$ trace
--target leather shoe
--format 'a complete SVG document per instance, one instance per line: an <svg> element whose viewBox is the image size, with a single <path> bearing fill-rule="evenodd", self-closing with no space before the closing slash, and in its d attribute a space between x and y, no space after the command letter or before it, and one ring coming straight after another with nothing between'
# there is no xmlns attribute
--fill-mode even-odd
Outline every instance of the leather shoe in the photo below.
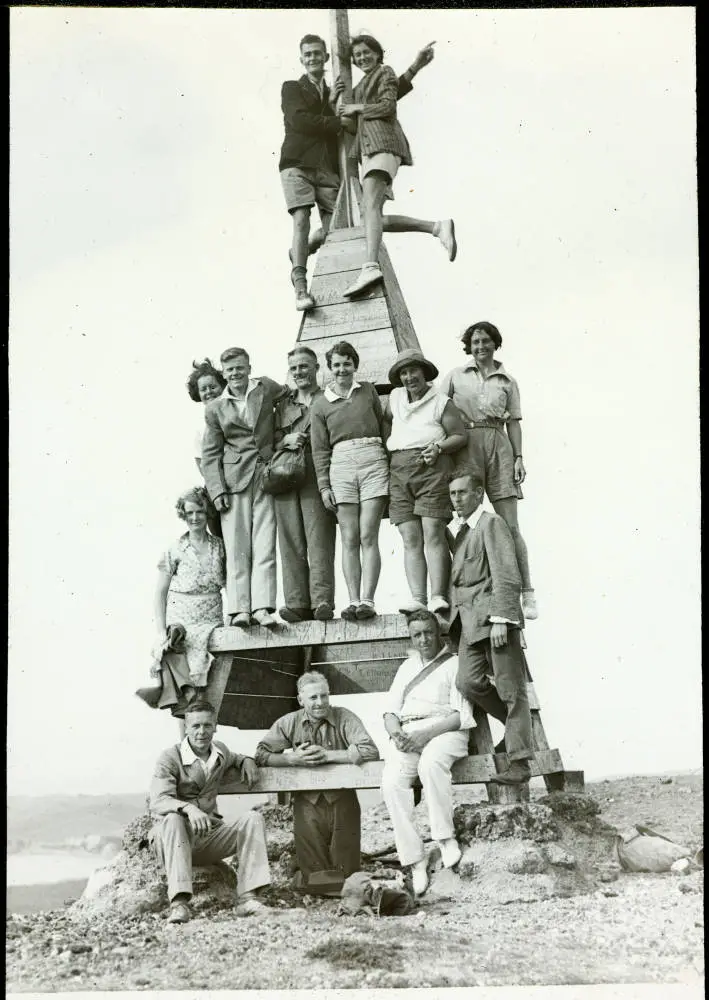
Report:
<svg viewBox="0 0 709 1000"><path fill-rule="evenodd" d="M250 616L247 612L239 612L230 616L230 626L233 626L246 629L249 628L251 623Z"/></svg>
<svg viewBox="0 0 709 1000"><path fill-rule="evenodd" d="M502 772L491 777L490 781L498 784L507 785L512 785L523 784L529 781L531 777L531 769L528 760L518 760L510 763L509 767Z"/></svg>
<svg viewBox="0 0 709 1000"><path fill-rule="evenodd" d="M305 608L290 608L285 606L279 609L279 615L282 620L290 624L306 621L310 619L310 610Z"/></svg>
<svg viewBox="0 0 709 1000"><path fill-rule="evenodd" d="M312 614L313 619L319 621L327 621L332 620L334 616L334 612L331 606L325 603L321 603L314 608Z"/></svg>
<svg viewBox="0 0 709 1000"><path fill-rule="evenodd" d="M187 903L180 901L171 902L167 920L168 923L187 923L191 918L191 910Z"/></svg>

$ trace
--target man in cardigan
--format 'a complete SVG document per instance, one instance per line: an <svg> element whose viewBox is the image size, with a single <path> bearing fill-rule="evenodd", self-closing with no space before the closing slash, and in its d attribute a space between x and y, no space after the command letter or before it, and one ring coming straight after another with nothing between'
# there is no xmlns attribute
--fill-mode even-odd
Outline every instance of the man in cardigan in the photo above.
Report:
<svg viewBox="0 0 709 1000"><path fill-rule="evenodd" d="M192 864L207 866L232 855L238 856L237 897L237 916L251 916L265 911L266 907L257 897L257 890L270 883L263 818L257 812L249 811L231 823L225 822L217 811L217 797L221 784L226 781L240 780L250 789L257 778L258 771L254 760L232 752L223 744L213 740L216 727L216 714L212 705L202 699L192 703L185 712L185 737L182 742L164 751L157 762L150 786L149 805L154 824L151 837L158 859L166 871L170 904L169 923L184 923L190 919L189 901L192 894Z"/></svg>
<svg viewBox="0 0 709 1000"><path fill-rule="evenodd" d="M335 584L334 573L336 528L336 517L324 508L313 463L310 436L310 420L311 404L322 392L316 379L319 366L316 354L308 346L300 344L288 353L288 366L295 388L275 404L275 450L304 448L306 464L306 480L300 488L274 496L282 580L285 605L279 612L282 619L290 623L312 619L327 621L333 618Z"/></svg>
<svg viewBox="0 0 709 1000"><path fill-rule="evenodd" d="M330 58L324 40L317 35L307 34L300 41L300 61L306 72L299 80L288 80L282 85L281 100L285 131L279 165L280 176L287 207L293 219L293 235L291 253L292 272L291 277L296 297L296 310L307 310L314 306L314 299L308 294L306 274L307 257L321 245L328 230L340 185L337 140L344 130L356 132L356 125L349 119L338 117L330 103L330 91L324 79L325 66ZM412 78L433 59L433 48L429 45L420 51L409 69L399 80L399 99L412 90ZM322 229L309 240L311 209L317 203Z"/></svg>
<svg viewBox="0 0 709 1000"><path fill-rule="evenodd" d="M358 764L379 758L378 749L359 718L347 708L330 706L328 680L317 671L307 671L298 678L297 687L300 710L288 714L276 721L257 746L255 760L260 767L304 767L313 768L330 763ZM343 880L360 868L360 807L355 789L324 789L320 791L316 789L296 792L293 801L295 851L300 873L301 886L306 889L312 875L319 872L339 870Z"/></svg>
<svg viewBox="0 0 709 1000"><path fill-rule="evenodd" d="M221 518L222 532L226 552L227 610L232 625L247 628L253 619L256 623L269 628L278 624L272 614L276 604L276 524L273 497L262 492L261 485L265 464L274 452L274 403L288 389L267 377L252 378L248 353L242 348L229 348L220 357L227 385L221 396L206 405L202 452L202 471L207 489Z"/></svg>
<svg viewBox="0 0 709 1000"><path fill-rule="evenodd" d="M382 794L391 818L399 861L404 866L411 865L413 888L416 895L421 895L428 886L427 862L423 841L414 821L414 782L420 777L429 814L431 835L439 844L444 867L454 867L460 859L461 851L454 832L451 768L455 761L467 755L469 731L475 725L471 708L457 688L458 659L441 640L439 621L434 613L422 607L407 617L409 632L414 650L398 669L387 698L383 722L391 740L387 750L382 778Z"/></svg>
<svg viewBox="0 0 709 1000"><path fill-rule="evenodd" d="M451 547L453 552L451 576L452 599L451 634L459 638L459 668L457 685L465 697L505 724L504 742L510 765L491 780L503 784L517 784L529 781L531 775L529 761L533 757L531 716L528 699L526 670L520 643L520 630L523 619L520 602L521 583L512 535L503 519L482 509L483 483L473 471L462 468L451 474L449 488L452 505L458 516L459 526ZM489 674L494 677L495 685L491 684Z"/></svg>

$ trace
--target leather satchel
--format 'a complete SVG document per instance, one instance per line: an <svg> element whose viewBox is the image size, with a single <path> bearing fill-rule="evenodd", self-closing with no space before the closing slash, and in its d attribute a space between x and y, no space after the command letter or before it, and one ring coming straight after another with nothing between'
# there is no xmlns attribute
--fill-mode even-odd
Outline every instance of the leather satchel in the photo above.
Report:
<svg viewBox="0 0 709 1000"><path fill-rule="evenodd" d="M293 450L283 450L275 452L266 465L262 480L262 489L265 494L276 495L300 489L304 485L306 478L306 463L304 447Z"/></svg>

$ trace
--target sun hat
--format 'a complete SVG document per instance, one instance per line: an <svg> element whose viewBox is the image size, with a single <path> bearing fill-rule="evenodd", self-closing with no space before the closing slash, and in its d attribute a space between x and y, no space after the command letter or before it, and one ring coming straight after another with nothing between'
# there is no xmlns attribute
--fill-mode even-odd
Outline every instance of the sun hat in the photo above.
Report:
<svg viewBox="0 0 709 1000"><path fill-rule="evenodd" d="M426 380L431 381L437 377L439 372L436 366L424 356L424 354L418 349L405 349L399 353L396 360L390 369L388 375L390 384L397 387L401 385L399 374L402 368L412 364L417 364L423 369Z"/></svg>

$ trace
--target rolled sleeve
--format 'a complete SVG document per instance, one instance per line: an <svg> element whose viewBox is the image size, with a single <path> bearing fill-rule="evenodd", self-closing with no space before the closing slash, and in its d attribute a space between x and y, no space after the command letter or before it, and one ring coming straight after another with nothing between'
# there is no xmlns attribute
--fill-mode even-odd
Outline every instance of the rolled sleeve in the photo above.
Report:
<svg viewBox="0 0 709 1000"><path fill-rule="evenodd" d="M521 405L519 387L515 380L511 378L510 382L507 400L508 419L515 420L522 420Z"/></svg>
<svg viewBox="0 0 709 1000"><path fill-rule="evenodd" d="M347 752L353 764L359 764L369 761L379 760L379 750L371 737L358 717L348 711L343 720L343 736L347 746Z"/></svg>
<svg viewBox="0 0 709 1000"><path fill-rule="evenodd" d="M258 767L264 767L268 766L268 756L271 754L278 754L293 746L293 733L288 733L284 724L284 720L280 719L275 722L269 731L258 744L254 755L254 759Z"/></svg>

